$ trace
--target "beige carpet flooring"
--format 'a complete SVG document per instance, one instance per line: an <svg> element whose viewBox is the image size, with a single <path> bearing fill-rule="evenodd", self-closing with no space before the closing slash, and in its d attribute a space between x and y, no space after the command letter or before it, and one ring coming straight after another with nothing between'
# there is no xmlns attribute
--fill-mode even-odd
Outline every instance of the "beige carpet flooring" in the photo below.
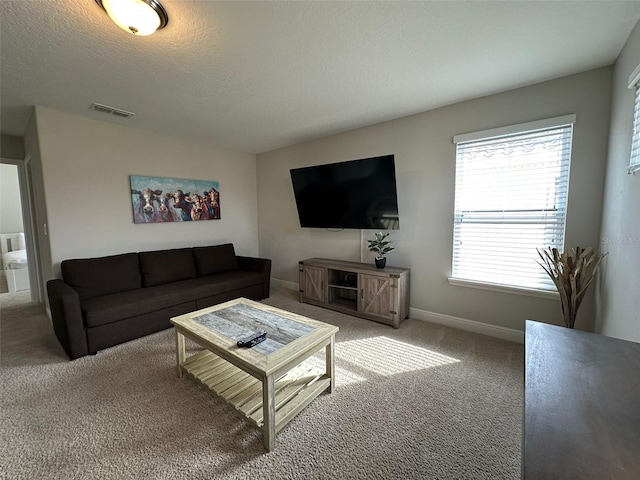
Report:
<svg viewBox="0 0 640 480"><path fill-rule="evenodd" d="M413 320L407 320L397 329L296 302L295 291L275 290L267 303L339 326L336 342L337 387L333 394L322 394L278 434L275 451L265 453L260 432L222 401L189 379L178 379L175 374L174 335L171 329L73 361L67 360L41 307L29 304L29 292L0 295L0 382L2 406L0 428L0 479L492 479L520 479L521 414L523 391L523 345Z"/></svg>

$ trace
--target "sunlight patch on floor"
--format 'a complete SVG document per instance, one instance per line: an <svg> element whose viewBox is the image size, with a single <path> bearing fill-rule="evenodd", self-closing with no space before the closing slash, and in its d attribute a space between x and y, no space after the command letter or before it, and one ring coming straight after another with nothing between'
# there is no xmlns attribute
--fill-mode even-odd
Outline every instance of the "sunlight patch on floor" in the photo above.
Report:
<svg viewBox="0 0 640 480"><path fill-rule="evenodd" d="M446 365L459 362L460 360L418 346L381 336L338 343L336 347L336 362L338 366L343 361L348 362L356 366L370 371L378 375L387 376Z"/></svg>
<svg viewBox="0 0 640 480"><path fill-rule="evenodd" d="M458 359L407 343L381 336L343 342L336 343L335 357L336 361L336 386L358 383L380 376L388 376L425 369L461 362ZM319 354L305 361L324 371L324 354ZM371 372L366 377L359 373L354 373L354 367Z"/></svg>
<svg viewBox="0 0 640 480"><path fill-rule="evenodd" d="M336 357L335 375L336 373L336 385L337 387L345 385L357 383L365 381L366 379L341 365ZM319 354L312 357L304 361L304 364L314 367L317 371L325 372L325 358L324 351L321 355Z"/></svg>

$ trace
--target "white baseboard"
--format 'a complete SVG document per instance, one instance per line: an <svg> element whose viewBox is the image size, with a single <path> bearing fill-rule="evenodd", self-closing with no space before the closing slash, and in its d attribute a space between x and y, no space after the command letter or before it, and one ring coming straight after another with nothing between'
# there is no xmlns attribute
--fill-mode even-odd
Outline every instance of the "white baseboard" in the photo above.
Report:
<svg viewBox="0 0 640 480"><path fill-rule="evenodd" d="M519 330L492 325L476 321L428 311L422 310L415 308L410 308L410 318L446 326L475 333L486 335L502 339L519 343L524 343L524 332Z"/></svg>
<svg viewBox="0 0 640 480"><path fill-rule="evenodd" d="M488 324L476 321L423 310L415 308L410 308L410 318L446 326L475 333L486 335L502 339L519 343L524 343L524 332L522 331ZM272 286L299 291L299 287L298 283L272 278L271 279Z"/></svg>

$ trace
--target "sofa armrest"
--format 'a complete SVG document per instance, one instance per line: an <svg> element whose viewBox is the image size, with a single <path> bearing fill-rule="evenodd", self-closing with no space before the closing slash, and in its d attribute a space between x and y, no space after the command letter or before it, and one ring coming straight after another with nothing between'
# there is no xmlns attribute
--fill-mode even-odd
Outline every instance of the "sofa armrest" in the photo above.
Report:
<svg viewBox="0 0 640 480"><path fill-rule="evenodd" d="M47 282L47 290L54 330L58 339L71 360L87 355L89 353L86 332L84 325L78 293L70 286L60 279L55 279Z"/></svg>
<svg viewBox="0 0 640 480"><path fill-rule="evenodd" d="M268 298L270 293L270 284L271 260L262 258L252 257L236 256L240 270L254 271L263 275L263 298Z"/></svg>

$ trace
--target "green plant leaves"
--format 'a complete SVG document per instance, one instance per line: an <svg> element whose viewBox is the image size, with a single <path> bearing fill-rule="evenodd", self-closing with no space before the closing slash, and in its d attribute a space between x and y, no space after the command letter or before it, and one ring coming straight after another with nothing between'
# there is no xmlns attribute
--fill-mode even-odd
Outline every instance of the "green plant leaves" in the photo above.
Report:
<svg viewBox="0 0 640 480"><path fill-rule="evenodd" d="M390 252L396 249L391 244L391 240L386 240L390 233L375 232L375 240L368 240L368 250L374 253L376 253L379 258Z"/></svg>

